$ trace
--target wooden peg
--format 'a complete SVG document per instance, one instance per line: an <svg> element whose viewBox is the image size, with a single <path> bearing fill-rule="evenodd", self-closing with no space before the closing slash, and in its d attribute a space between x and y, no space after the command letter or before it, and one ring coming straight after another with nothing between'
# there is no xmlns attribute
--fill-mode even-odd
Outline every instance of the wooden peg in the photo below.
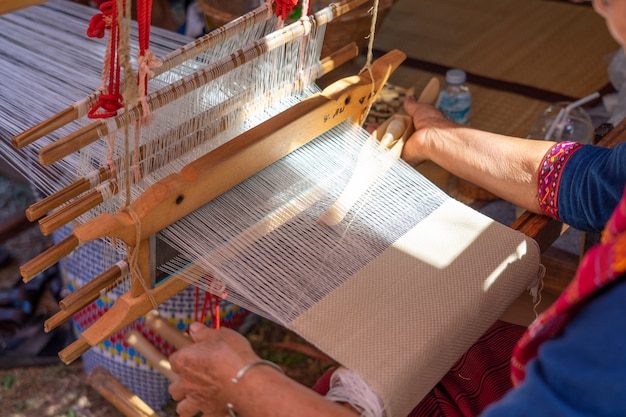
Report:
<svg viewBox="0 0 626 417"><path fill-rule="evenodd" d="M111 374L102 367L97 366L88 374L87 382L110 403L126 417L159 417L159 415L148 405L136 395L129 390Z"/></svg>
<svg viewBox="0 0 626 417"><path fill-rule="evenodd" d="M152 311L147 314L145 318L145 323L147 327L154 331L167 341L178 349L180 349L188 345L192 342L188 334L181 331L168 321L159 315L157 311Z"/></svg>
<svg viewBox="0 0 626 417"><path fill-rule="evenodd" d="M39 255L24 264L20 268L20 272L23 278L24 282L28 282L40 273L44 271L75 250L79 245L79 241L75 236L71 235L60 242L54 245Z"/></svg>
<svg viewBox="0 0 626 417"><path fill-rule="evenodd" d="M156 370L170 381L172 382L178 379L177 375L172 370L169 362L166 356L153 345L136 329L132 329L125 334L125 341L143 356Z"/></svg>

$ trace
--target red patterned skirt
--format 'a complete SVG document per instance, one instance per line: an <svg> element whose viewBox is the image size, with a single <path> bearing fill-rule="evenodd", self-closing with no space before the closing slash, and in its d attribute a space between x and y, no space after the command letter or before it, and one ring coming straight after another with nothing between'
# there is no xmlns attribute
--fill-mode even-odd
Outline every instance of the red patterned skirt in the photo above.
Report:
<svg viewBox="0 0 626 417"><path fill-rule="evenodd" d="M514 347L526 328L521 326L498 321L467 351L407 417L473 417L479 415L487 406L501 398L512 388L511 375L511 357ZM313 389L324 396L328 390L330 378L334 370L330 370L318 380Z"/></svg>

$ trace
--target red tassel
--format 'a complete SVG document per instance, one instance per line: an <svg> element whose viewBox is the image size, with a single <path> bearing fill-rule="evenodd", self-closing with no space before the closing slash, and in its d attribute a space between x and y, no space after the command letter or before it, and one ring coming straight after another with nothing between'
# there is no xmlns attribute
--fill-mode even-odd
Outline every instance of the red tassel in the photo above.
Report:
<svg viewBox="0 0 626 417"><path fill-rule="evenodd" d="M110 29L111 20L114 9L115 0L110 0L102 3L99 8L101 13L93 16L90 21L86 32L88 37L95 38L103 38L105 34L106 29Z"/></svg>
<svg viewBox="0 0 626 417"><path fill-rule="evenodd" d="M298 0L275 0L275 15L283 20L285 20L289 15L298 3Z"/></svg>
<svg viewBox="0 0 626 417"><path fill-rule="evenodd" d="M88 112L88 118L106 118L111 117L116 115L118 110L123 107L123 96L120 94L102 94L98 99L98 101L94 107Z"/></svg>

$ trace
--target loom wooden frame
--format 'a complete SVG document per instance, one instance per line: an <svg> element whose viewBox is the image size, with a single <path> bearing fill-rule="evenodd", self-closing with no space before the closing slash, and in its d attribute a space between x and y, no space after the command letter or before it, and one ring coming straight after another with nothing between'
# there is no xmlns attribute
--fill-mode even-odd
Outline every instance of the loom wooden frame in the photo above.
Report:
<svg viewBox="0 0 626 417"><path fill-rule="evenodd" d="M402 52L395 50L376 60L368 71L336 81L321 92L310 97L264 123L248 131L188 165L180 173L171 175L158 182L133 202L129 208L113 215L105 213L75 228L70 236L20 267L25 282L54 264L83 243L106 236L120 239L128 245L130 257L136 258L137 266L132 275L131 290L118 299L109 311L81 335L78 340L59 353L64 363L70 363L87 350L137 319L188 286L188 282L173 277L149 290L142 278L150 275L150 250L149 239L152 235L200 207L284 156L346 120L351 119L360 124L390 75L406 57Z"/></svg>

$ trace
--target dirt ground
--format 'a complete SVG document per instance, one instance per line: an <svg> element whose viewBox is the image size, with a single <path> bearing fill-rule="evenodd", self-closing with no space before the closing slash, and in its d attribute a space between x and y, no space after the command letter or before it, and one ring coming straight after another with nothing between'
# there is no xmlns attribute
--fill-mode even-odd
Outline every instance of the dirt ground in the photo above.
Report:
<svg viewBox="0 0 626 417"><path fill-rule="evenodd" d="M82 364L78 361L67 366L61 363L43 367L34 367L0 370L0 400L3 417L121 417L125 416L88 384L86 375L83 371ZM296 336L278 326L261 319L248 335L251 342L261 356L280 364L289 376L307 386L312 386L320 375L330 366L331 362L319 356ZM162 410L158 410L158 414L164 417L175 417L175 403L171 402Z"/></svg>

